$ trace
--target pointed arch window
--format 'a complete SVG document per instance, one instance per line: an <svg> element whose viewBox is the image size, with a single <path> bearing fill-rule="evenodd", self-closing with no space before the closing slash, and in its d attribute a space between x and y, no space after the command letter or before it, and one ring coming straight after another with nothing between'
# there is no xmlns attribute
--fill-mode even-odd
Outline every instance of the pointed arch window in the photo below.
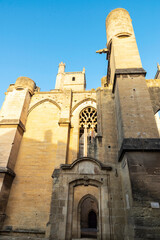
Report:
<svg viewBox="0 0 160 240"><path fill-rule="evenodd" d="M95 108L91 107L86 107L80 112L79 119L79 157L83 157L88 156L88 152L93 150L91 150L95 137L97 134L97 112Z"/></svg>
<svg viewBox="0 0 160 240"><path fill-rule="evenodd" d="M160 137L160 110L155 114L155 118L158 130L159 134Z"/></svg>

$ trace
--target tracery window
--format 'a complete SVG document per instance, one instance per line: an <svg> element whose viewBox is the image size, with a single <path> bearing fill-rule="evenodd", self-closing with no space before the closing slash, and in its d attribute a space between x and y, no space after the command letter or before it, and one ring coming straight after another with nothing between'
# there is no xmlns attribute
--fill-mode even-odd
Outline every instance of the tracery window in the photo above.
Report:
<svg viewBox="0 0 160 240"><path fill-rule="evenodd" d="M80 130L79 137L80 135L79 142L79 155L80 157L84 156L88 156L89 151L90 152L93 152L94 148L95 137L97 133L97 112L95 108L91 107L87 107L81 111L79 118L79 126Z"/></svg>

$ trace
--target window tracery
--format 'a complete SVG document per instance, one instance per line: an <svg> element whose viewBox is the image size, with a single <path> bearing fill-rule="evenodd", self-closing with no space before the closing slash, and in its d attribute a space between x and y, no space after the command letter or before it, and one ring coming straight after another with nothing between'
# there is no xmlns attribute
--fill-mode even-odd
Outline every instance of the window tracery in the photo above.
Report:
<svg viewBox="0 0 160 240"><path fill-rule="evenodd" d="M83 109L80 114L80 118L79 125L81 129L87 128L88 129L94 129L97 133L97 112L95 108L91 107L86 107L88 108Z"/></svg>
<svg viewBox="0 0 160 240"><path fill-rule="evenodd" d="M97 112L95 108L91 107L85 107L81 112L79 116L79 130L80 128L79 135L79 157L87 156L92 155L94 156L95 146L95 137L97 134Z"/></svg>

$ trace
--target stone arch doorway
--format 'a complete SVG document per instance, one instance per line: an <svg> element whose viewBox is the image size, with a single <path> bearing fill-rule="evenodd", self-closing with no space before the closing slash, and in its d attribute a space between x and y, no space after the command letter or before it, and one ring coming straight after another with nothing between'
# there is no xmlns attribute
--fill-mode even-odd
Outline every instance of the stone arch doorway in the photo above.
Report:
<svg viewBox="0 0 160 240"><path fill-rule="evenodd" d="M85 209L87 209L87 223L89 223L89 219L91 214L91 211L95 212L97 221L97 233L96 240L112 239L113 231L112 218L110 209L108 208L109 204L110 195L108 190L110 187L110 171L112 171L112 167L104 164L97 160L92 158L85 157L77 159L71 164L65 164L61 165L60 169L55 169L52 175L54 179L53 186L52 201L50 219L50 239L73 240L77 240L84 237L81 237L81 210L83 209L82 204L86 205L87 201L91 201L90 207ZM57 209L57 202L59 207ZM90 238L89 236L83 238ZM88 198L90 200L85 200ZM93 226L89 226L89 228Z"/></svg>
<svg viewBox="0 0 160 240"><path fill-rule="evenodd" d="M97 235L99 222L98 223L99 217L98 202L96 198L92 195L91 194L87 194L81 199L79 203L79 207L80 227L80 234L81 238L93 238L97 239Z"/></svg>

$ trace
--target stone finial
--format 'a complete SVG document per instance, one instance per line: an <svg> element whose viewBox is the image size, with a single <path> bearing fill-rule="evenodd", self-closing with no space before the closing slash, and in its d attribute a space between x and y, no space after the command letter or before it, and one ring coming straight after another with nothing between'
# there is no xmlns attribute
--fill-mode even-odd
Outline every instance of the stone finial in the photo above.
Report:
<svg viewBox="0 0 160 240"><path fill-rule="evenodd" d="M64 73L65 71L65 63L62 62L59 64L58 73Z"/></svg>
<svg viewBox="0 0 160 240"><path fill-rule="evenodd" d="M157 70L160 71L160 66L158 62L157 65Z"/></svg>
<svg viewBox="0 0 160 240"><path fill-rule="evenodd" d="M101 87L105 87L107 82L107 76L103 76L101 79Z"/></svg>
<svg viewBox="0 0 160 240"><path fill-rule="evenodd" d="M83 71L81 72L85 73L85 67L83 67Z"/></svg>

